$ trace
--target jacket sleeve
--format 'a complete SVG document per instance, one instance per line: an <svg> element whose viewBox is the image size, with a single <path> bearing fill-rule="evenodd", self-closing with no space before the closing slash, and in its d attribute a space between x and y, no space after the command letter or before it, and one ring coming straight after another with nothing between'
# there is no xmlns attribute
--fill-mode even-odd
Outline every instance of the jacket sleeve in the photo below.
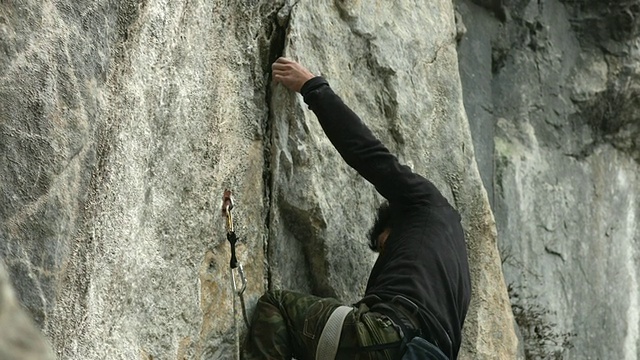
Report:
<svg viewBox="0 0 640 360"><path fill-rule="evenodd" d="M306 82L301 90L304 100L316 115L326 135L348 165L353 168L368 181L375 186L376 190L391 203L401 205L424 204L438 205L447 202L434 185L429 181L414 172L407 166L400 164L398 160L373 134L370 130L352 110L344 104L340 97L334 93L326 80L321 77L316 77Z"/></svg>

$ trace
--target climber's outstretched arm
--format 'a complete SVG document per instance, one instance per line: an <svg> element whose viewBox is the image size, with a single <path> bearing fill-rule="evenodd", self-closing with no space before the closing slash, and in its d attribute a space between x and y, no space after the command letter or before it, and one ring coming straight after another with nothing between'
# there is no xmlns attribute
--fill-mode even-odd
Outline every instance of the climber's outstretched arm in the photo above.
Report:
<svg viewBox="0 0 640 360"><path fill-rule="evenodd" d="M439 204L446 201L432 183L421 176L412 172L410 168L400 164L396 157L378 140L361 120L333 91L326 80L321 77L316 77L301 65L288 59L280 58L272 65L274 81L281 83L290 89L301 93L305 101L316 115L326 135L347 163L366 179L375 186L378 192L392 203L409 205L418 203L423 204Z"/></svg>

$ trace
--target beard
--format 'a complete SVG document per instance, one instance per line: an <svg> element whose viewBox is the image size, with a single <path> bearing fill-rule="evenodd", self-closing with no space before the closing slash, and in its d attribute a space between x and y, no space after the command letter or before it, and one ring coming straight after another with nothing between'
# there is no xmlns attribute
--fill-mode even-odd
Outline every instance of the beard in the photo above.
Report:
<svg viewBox="0 0 640 360"><path fill-rule="evenodd" d="M375 252L380 252L379 236L385 229L391 227L391 209L389 203L385 201L385 202L381 204L377 210L376 216L373 227L369 231L369 247Z"/></svg>

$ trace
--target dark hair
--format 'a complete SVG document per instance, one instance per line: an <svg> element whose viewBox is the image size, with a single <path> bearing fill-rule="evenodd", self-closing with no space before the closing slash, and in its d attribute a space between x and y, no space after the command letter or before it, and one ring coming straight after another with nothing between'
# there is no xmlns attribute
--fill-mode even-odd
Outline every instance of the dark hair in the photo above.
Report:
<svg viewBox="0 0 640 360"><path fill-rule="evenodd" d="M375 221L373 226L369 232L369 246L373 251L378 252L379 250L378 238L381 233L387 228L391 226L391 210L390 206L388 202L384 202L378 207Z"/></svg>

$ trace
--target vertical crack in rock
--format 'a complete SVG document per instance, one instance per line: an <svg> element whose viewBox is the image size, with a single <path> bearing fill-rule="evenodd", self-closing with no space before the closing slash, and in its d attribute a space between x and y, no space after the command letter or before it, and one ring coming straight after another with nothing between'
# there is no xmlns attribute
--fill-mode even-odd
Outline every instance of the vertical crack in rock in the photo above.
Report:
<svg viewBox="0 0 640 360"><path fill-rule="evenodd" d="M263 118L262 131L264 135L264 164L263 171L264 193L264 199L266 212L265 216L264 247L266 266L266 285L267 289L271 289L272 282L271 261L271 252L269 249L269 240L271 227L273 199L272 196L273 182L272 165L272 148L274 142L271 123L272 124L274 120L272 102L273 90L271 84L271 64L279 57L283 55L291 7L292 6L284 5L278 8L274 8L267 16L267 20L265 24L266 43L263 44L261 57L263 58L263 73L266 80L264 83L265 87L265 102L268 115Z"/></svg>
<svg viewBox="0 0 640 360"><path fill-rule="evenodd" d="M266 237L264 242L267 265L267 287L281 286L279 274L286 274L285 278L293 274L292 269L284 269L291 264L282 266L290 255L306 265L301 264L308 272L294 280L286 279L297 284L288 283L286 287L309 286L312 293L322 296L336 296L336 293L328 281L329 271L324 235L327 225L316 199L309 199L299 187L308 178L303 174L297 174L294 179L282 179L280 169L275 169L275 161L276 145L288 148L283 150L291 156L291 165L304 167L305 157L297 146L298 136L308 133L308 129L290 125L287 131L291 132L286 144L281 143L282 133L274 131L277 122L284 121L281 112L286 109L289 116L297 116L289 112L298 110L293 97L283 93L276 94L270 80L271 65L285 50L289 28L289 20L292 10L299 2L289 2L271 12L267 19L265 27L265 41L261 53L266 81L266 101L269 114L263 127L263 132L266 140L265 149L265 199L268 203L265 228L267 236L281 235L278 231L280 227L273 227L272 222L278 220L282 225L286 233L293 236L281 240L300 250L302 254L291 254L291 248L284 246L273 246ZM283 99L291 100L291 103L282 103ZM278 269L278 274L273 273L273 269ZM278 123L278 127L287 125ZM304 234L304 238L300 238L299 234Z"/></svg>

